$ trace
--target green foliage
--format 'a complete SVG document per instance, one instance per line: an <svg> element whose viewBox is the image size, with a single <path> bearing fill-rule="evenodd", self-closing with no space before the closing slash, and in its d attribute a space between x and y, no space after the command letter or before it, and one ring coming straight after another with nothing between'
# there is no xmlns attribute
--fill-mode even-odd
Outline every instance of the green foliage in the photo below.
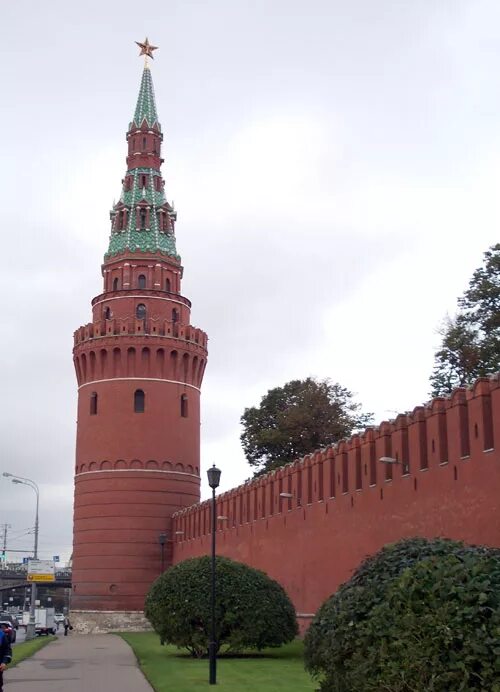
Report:
<svg viewBox="0 0 500 692"><path fill-rule="evenodd" d="M298 631L293 605L281 586L262 572L226 558L216 557L216 642L218 651L222 646L227 651L239 651L245 648L261 650L266 647L276 647L293 640ZM210 558L205 556L183 561L163 573L153 584L146 598L145 614L162 641L186 648L195 656L204 656L208 648L211 618L210 603L210 587L211 583Z"/></svg>
<svg viewBox="0 0 500 692"><path fill-rule="evenodd" d="M255 475L260 475L304 456L320 448L334 443L369 425L372 415L360 413L360 405L354 402L352 393L337 383L333 383L327 379L319 381L312 378L301 380L293 380L283 386L269 390L262 399L259 407L246 408L241 418L243 432L240 437L245 455L250 465L256 469Z"/></svg>
<svg viewBox="0 0 500 692"><path fill-rule="evenodd" d="M389 546L363 562L352 578L325 602L315 617L305 639L305 667L321 681L321 692L374 692L380 690L395 692L483 690L500 692L500 551L442 539L430 540L418 538L404 540Z"/></svg>
<svg viewBox="0 0 500 692"><path fill-rule="evenodd" d="M435 364L430 380L433 396L449 394L455 387L469 384L478 377L494 373L500 370L500 243L489 249L484 255L483 265L475 271L467 289L458 302L459 310L455 317L446 321L441 331L442 341L440 349L435 353Z"/></svg>

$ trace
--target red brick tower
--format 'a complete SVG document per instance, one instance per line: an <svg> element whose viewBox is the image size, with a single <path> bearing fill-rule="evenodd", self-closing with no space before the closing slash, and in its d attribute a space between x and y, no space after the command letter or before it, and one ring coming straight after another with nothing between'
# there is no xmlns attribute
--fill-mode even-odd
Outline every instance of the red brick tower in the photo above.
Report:
<svg viewBox="0 0 500 692"><path fill-rule="evenodd" d="M146 591L164 566L170 564L170 516L177 510L199 501L200 413L200 389L207 357L207 334L190 325L190 301L181 295L182 266L176 250L174 228L176 213L166 199L161 171L161 145L163 137L157 115L151 73L147 63L144 69L134 117L126 135L128 145L127 166L120 199L111 212L111 237L102 268L103 292L92 300L92 322L76 330L74 337L74 362L79 387L75 479L73 577L72 609L79 611L142 611ZM160 545L160 535L166 533L166 545Z"/></svg>

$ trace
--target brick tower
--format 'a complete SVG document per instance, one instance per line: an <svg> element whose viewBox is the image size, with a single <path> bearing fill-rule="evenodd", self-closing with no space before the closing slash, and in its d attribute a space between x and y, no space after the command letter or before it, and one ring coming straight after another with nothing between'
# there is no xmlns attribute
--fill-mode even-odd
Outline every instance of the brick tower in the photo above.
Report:
<svg viewBox="0 0 500 692"><path fill-rule="evenodd" d="M200 389L207 357L207 335L190 324L190 301L181 294L182 268L175 241L176 212L166 198L163 179L160 171L163 134L158 119L150 67L145 63L135 113L127 131L128 154L120 199L111 212L111 236L102 267L103 292L92 300L92 322L79 328L74 335L74 360L78 385L78 408L75 481L72 611L92 611L107 611L107 621L113 627L113 611L142 611L146 592L163 567L171 563L170 517L174 511L199 501L200 413ZM142 52L150 55L152 48L146 40Z"/></svg>

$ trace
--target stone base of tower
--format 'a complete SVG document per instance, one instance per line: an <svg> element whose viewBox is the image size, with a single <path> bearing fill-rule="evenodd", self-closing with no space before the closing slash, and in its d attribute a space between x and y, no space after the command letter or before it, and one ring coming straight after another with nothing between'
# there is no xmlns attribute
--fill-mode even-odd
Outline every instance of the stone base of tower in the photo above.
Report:
<svg viewBox="0 0 500 692"><path fill-rule="evenodd" d="M80 634L92 634L113 632L120 631L151 631L152 627L142 611L103 611L91 610L83 611L77 610L72 610L70 614L70 621L75 631Z"/></svg>

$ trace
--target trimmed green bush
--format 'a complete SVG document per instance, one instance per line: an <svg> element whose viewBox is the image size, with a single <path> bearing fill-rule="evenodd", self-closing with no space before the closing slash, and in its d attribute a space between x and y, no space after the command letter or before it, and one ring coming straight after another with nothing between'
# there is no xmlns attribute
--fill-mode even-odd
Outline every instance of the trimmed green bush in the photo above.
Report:
<svg viewBox="0 0 500 692"><path fill-rule="evenodd" d="M267 647L277 647L293 640L298 631L294 608L283 588L263 572L227 558L216 557L216 637L217 651L222 648L225 652L252 649L260 650ZM210 634L211 613L210 608L210 558L205 556L186 560L165 571L153 584L146 598L145 614L164 643L170 643L189 650L193 656L201 657L207 653Z"/></svg>
<svg viewBox="0 0 500 692"><path fill-rule="evenodd" d="M429 540L417 538L400 541L364 561L351 579L323 604L306 635L305 656L306 667L320 682L321 692L372 692L383 690L394 692L484 690L500 692L500 551L442 539Z"/></svg>

